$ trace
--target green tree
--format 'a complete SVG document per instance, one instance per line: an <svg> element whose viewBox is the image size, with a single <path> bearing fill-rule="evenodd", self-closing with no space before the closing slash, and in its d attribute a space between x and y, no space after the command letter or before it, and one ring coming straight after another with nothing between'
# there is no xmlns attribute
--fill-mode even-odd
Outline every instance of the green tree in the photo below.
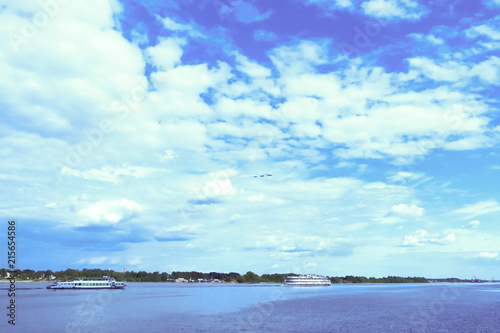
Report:
<svg viewBox="0 0 500 333"><path fill-rule="evenodd" d="M249 271L242 277L244 281L242 282L253 283L260 282L260 279L258 275L250 271Z"/></svg>

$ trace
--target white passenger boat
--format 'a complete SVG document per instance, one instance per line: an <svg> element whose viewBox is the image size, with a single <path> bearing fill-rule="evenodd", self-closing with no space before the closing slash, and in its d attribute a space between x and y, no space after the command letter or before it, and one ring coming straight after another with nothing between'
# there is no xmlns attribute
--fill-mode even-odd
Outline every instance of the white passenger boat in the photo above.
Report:
<svg viewBox="0 0 500 333"><path fill-rule="evenodd" d="M49 289L123 289L127 285L123 282L116 282L114 278L106 276L102 278L76 278L72 280L64 281L57 281L50 285L45 288Z"/></svg>
<svg viewBox="0 0 500 333"><path fill-rule="evenodd" d="M312 274L306 274L308 275L288 276L284 282L284 286L329 286L331 285L331 281L326 277L320 275Z"/></svg>

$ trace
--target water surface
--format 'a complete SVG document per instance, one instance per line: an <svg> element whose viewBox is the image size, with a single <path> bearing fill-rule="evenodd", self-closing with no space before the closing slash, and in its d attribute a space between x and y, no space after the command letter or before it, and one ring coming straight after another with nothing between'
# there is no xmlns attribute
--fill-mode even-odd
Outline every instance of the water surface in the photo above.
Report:
<svg viewBox="0 0 500 333"><path fill-rule="evenodd" d="M0 283L5 305L0 330L24 332L134 332L138 331L163 332L465 332L483 333L500 331L500 284L335 284L329 287L286 287L276 284L208 284L140 283L129 283L124 290L47 290L44 283L18 283L16 294L16 326L14 331L7 323L8 283Z"/></svg>

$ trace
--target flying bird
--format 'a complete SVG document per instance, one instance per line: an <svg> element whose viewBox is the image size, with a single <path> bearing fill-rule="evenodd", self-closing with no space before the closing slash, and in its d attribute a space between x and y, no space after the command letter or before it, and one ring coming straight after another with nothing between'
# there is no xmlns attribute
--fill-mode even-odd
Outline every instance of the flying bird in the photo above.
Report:
<svg viewBox="0 0 500 333"><path fill-rule="evenodd" d="M260 175L261 178L266 177L270 177L274 175L271 174L264 174ZM253 178L257 178L260 176L258 175L254 175Z"/></svg>

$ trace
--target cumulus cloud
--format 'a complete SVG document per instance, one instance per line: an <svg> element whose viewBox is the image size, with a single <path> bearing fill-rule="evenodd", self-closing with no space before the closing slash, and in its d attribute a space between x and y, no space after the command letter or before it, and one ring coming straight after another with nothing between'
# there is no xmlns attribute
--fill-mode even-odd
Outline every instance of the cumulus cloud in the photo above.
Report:
<svg viewBox="0 0 500 333"><path fill-rule="evenodd" d="M468 80L476 76L488 83L493 84L497 84L500 70L500 59L497 57L492 57L482 62L472 65L458 61L443 61L435 60L423 57L417 57L415 58L409 58L408 61L411 69L419 72L435 81L445 81L452 82Z"/></svg>
<svg viewBox="0 0 500 333"><path fill-rule="evenodd" d="M26 20L16 14L22 11L28 16L43 12L34 0L21 5L12 3L2 11L1 30L9 31L23 42L11 44L8 39L2 39L2 61L0 69L5 75L0 81L0 90L5 93L1 103L3 107L15 108L16 112L4 114L4 119L20 130L29 132L44 133L44 137L57 137L62 134L67 134L79 126L90 127L89 123L107 114L110 103L135 85L142 77L144 63L141 53L137 46L129 43L114 27L113 15L122 9L115 1L90 1L84 4L72 2L60 7L59 14L50 19L46 25L36 30L36 34L25 35ZM35 95L44 97L41 103L20 96ZM13 85L5 79L6 75L19 84ZM21 70L27 66L29 71ZM75 45L75 36L79 37Z"/></svg>
<svg viewBox="0 0 500 333"><path fill-rule="evenodd" d="M419 207L415 205L407 206L409 205L403 204L397 204L399 205L394 205L391 209L392 212L399 215L418 216L422 216L424 213L424 208Z"/></svg>
<svg viewBox="0 0 500 333"><path fill-rule="evenodd" d="M494 40L500 40L500 34L497 29L486 24L481 25L475 26L465 31L466 36L469 38L475 38L479 36L485 36Z"/></svg>
<svg viewBox="0 0 500 333"><path fill-rule="evenodd" d="M235 193L235 189L233 187L230 179L213 179L211 180L206 182L203 188L203 194L210 197L214 196L227 195Z"/></svg>
<svg viewBox="0 0 500 333"><path fill-rule="evenodd" d="M403 222L410 218L415 218L420 217L424 215L425 209L416 205L409 206L405 204L396 204L398 205L393 205L385 215L381 217L377 217L373 219L373 220L382 224L394 224Z"/></svg>
<svg viewBox="0 0 500 333"><path fill-rule="evenodd" d="M457 238L454 232L452 232L442 235L431 235L425 230L421 229L416 231L413 235L406 235L401 243L401 246L406 247L417 247L422 246L426 244L443 245L454 243L457 239Z"/></svg>
<svg viewBox="0 0 500 333"><path fill-rule="evenodd" d="M339 54L328 39L301 40L277 35L269 30L256 30L253 38L262 41L282 41L278 44L257 43L267 50L253 59L225 38L223 44L217 39L225 28L210 32L172 16L157 19L167 31L165 36L156 36L141 26L128 35L117 22L121 8L115 1L71 2L33 38L13 49L8 38L0 40L0 107L5 110L0 141L2 160L0 179L14 185L17 194L33 193L32 201L1 210L6 216L40 217L39 206L55 226L66 221L84 233L93 230L114 230L122 236L117 242L137 242L140 237L127 235L139 215L149 222L136 232L155 236L156 241L132 246L127 258L133 266L156 260L135 257L137 252L158 253L158 243L171 253L170 242L190 241L175 253L185 261L205 255L215 249L229 262L250 247L265 257L292 259L320 251L330 256L351 256L356 243L373 238L373 220L395 224L406 219L424 217L427 211L415 204L418 190L407 185L430 179L420 172L395 172L377 173L385 162L406 166L437 151L485 148L496 143L498 132L491 131L493 109L488 98L478 98L476 80L493 85L498 81L498 57L484 55L481 42L498 40L491 21L462 32L480 53L481 62L467 56L467 51L451 50L443 56L411 55L408 72L396 72L370 57L349 57ZM51 162L59 161L81 141L87 131L111 116L116 128L76 165L63 165L59 171L64 177L59 184L47 184ZM392 20L415 20L426 10L415 1L365 1L361 7L368 16ZM0 27L20 35L24 20L17 13L26 11L28 17L39 9L36 0L9 3L0 13ZM272 19L272 11L261 10L247 1L225 6L229 16L243 24ZM404 238L403 247L453 243L457 238L454 233L432 235L422 229ZM456 210L470 221L479 215L499 211L495 200ZM360 10L359 1L308 1L342 13ZM412 38L433 47L448 47L447 38L437 32ZM89 196L66 200L77 188L87 191ZM255 171L275 174L267 179L253 179ZM382 11L383 6L391 8L392 14ZM378 239L365 246L371 250ZM461 230L472 235L479 230Z"/></svg>
<svg viewBox="0 0 500 333"><path fill-rule="evenodd" d="M181 56L183 55L183 47L186 43L185 39L174 37L168 38L159 38L159 41L157 45L150 47L148 47L145 51L146 58L148 62L157 67L160 71L165 71L172 68L176 65L180 63Z"/></svg>
<svg viewBox="0 0 500 333"><path fill-rule="evenodd" d="M85 208L81 209L76 213L80 220L74 223L78 226L91 225L99 225L104 226L111 225L115 225L120 222L135 216L141 212L142 208L140 205L133 201L125 199L120 199L116 200L104 200L91 204Z"/></svg>

